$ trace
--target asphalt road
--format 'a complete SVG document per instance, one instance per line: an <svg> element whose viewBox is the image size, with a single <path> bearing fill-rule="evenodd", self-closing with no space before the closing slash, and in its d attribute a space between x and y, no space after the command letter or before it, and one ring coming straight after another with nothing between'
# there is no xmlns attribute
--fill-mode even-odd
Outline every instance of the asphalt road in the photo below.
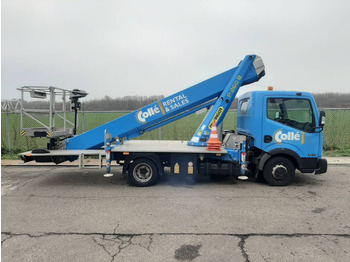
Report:
<svg viewBox="0 0 350 262"><path fill-rule="evenodd" d="M104 170L80 170L70 167L2 167L2 261L163 261L350 261L350 165L332 165L327 174L317 176L297 174L295 183L288 187L274 187L249 181L238 181L230 179L215 182L204 180L194 185L177 177L164 177L158 185L147 188L128 187L126 177L119 173L111 178L103 178Z"/></svg>

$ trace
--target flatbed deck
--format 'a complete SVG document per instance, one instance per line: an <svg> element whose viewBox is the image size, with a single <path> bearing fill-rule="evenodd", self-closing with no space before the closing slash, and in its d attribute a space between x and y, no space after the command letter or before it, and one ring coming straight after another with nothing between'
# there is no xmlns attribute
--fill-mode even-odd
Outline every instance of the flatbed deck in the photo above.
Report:
<svg viewBox="0 0 350 262"><path fill-rule="evenodd" d="M171 153L204 153L208 154L212 153L217 154L225 154L228 152L223 148L218 151L208 151L206 147L190 146L187 145L187 141L169 140L131 140L127 141L123 144L113 148L111 151L114 152L148 152Z"/></svg>
<svg viewBox="0 0 350 262"><path fill-rule="evenodd" d="M147 153L151 152L164 153L191 153L214 154L227 154L227 151L223 148L218 151L208 151L206 147L188 146L187 141L167 140L130 140L121 145L115 147L110 151L115 152L138 152ZM30 151L24 152L19 154L19 156L24 156L28 155L35 156L78 156L82 155L89 156L105 156L105 149L94 149L92 150L51 150L47 153L33 153Z"/></svg>

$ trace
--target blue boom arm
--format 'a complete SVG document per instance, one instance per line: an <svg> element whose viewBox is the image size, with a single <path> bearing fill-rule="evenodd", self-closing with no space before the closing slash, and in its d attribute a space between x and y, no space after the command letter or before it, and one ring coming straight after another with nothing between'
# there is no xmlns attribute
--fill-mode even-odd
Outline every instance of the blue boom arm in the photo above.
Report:
<svg viewBox="0 0 350 262"><path fill-rule="evenodd" d="M261 58L257 56L253 55L249 55L244 58L239 65L228 82L226 86L222 92L219 99L217 99L214 105L204 119L192 138L188 143L188 145L199 146L207 146L206 141L208 141L213 122L215 119L217 126L221 123L225 117L239 89L244 83L247 76L249 77L252 74L256 74L258 81L264 74L264 65Z"/></svg>
<svg viewBox="0 0 350 262"><path fill-rule="evenodd" d="M134 138L142 134L170 123L195 112L205 107L209 107L216 103L218 97L225 97L222 93L229 86L231 87L238 75L242 77L239 81L239 86L249 84L258 81L264 74L264 66L261 59L253 54L245 58L238 66L195 85L151 104L112 121L81 134L65 140L66 150L85 149L96 149L101 148L104 144L104 131L107 130L111 135L111 143L118 138L123 140ZM230 96L233 102L235 93ZM221 121L223 117L220 117Z"/></svg>

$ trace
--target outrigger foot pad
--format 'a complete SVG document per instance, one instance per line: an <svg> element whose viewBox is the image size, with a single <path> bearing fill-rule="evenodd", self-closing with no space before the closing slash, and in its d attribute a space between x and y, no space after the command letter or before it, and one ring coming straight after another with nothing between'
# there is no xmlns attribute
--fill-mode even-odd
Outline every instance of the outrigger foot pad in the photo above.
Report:
<svg viewBox="0 0 350 262"><path fill-rule="evenodd" d="M114 175L110 173L107 173L103 175L104 177L109 178L107 177L112 177Z"/></svg>

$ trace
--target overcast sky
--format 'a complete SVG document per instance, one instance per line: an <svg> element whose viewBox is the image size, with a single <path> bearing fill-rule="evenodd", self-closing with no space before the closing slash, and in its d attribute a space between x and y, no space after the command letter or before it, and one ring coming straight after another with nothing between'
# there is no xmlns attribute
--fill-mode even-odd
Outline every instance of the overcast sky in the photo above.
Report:
<svg viewBox="0 0 350 262"><path fill-rule="evenodd" d="M90 99L101 98L106 95L113 97L129 95L169 95L236 66L248 54L257 54L263 58L267 73L258 83L244 87L240 90L265 89L269 84L280 90L292 90L316 92L350 92L349 84L350 58L350 0L308 0L278 1L266 0L194 1L188 0L168 1L162 0L114 1L80 0L2 0L2 99L19 98L19 92L16 88L26 85L50 85L68 89L80 88L88 91Z"/></svg>

